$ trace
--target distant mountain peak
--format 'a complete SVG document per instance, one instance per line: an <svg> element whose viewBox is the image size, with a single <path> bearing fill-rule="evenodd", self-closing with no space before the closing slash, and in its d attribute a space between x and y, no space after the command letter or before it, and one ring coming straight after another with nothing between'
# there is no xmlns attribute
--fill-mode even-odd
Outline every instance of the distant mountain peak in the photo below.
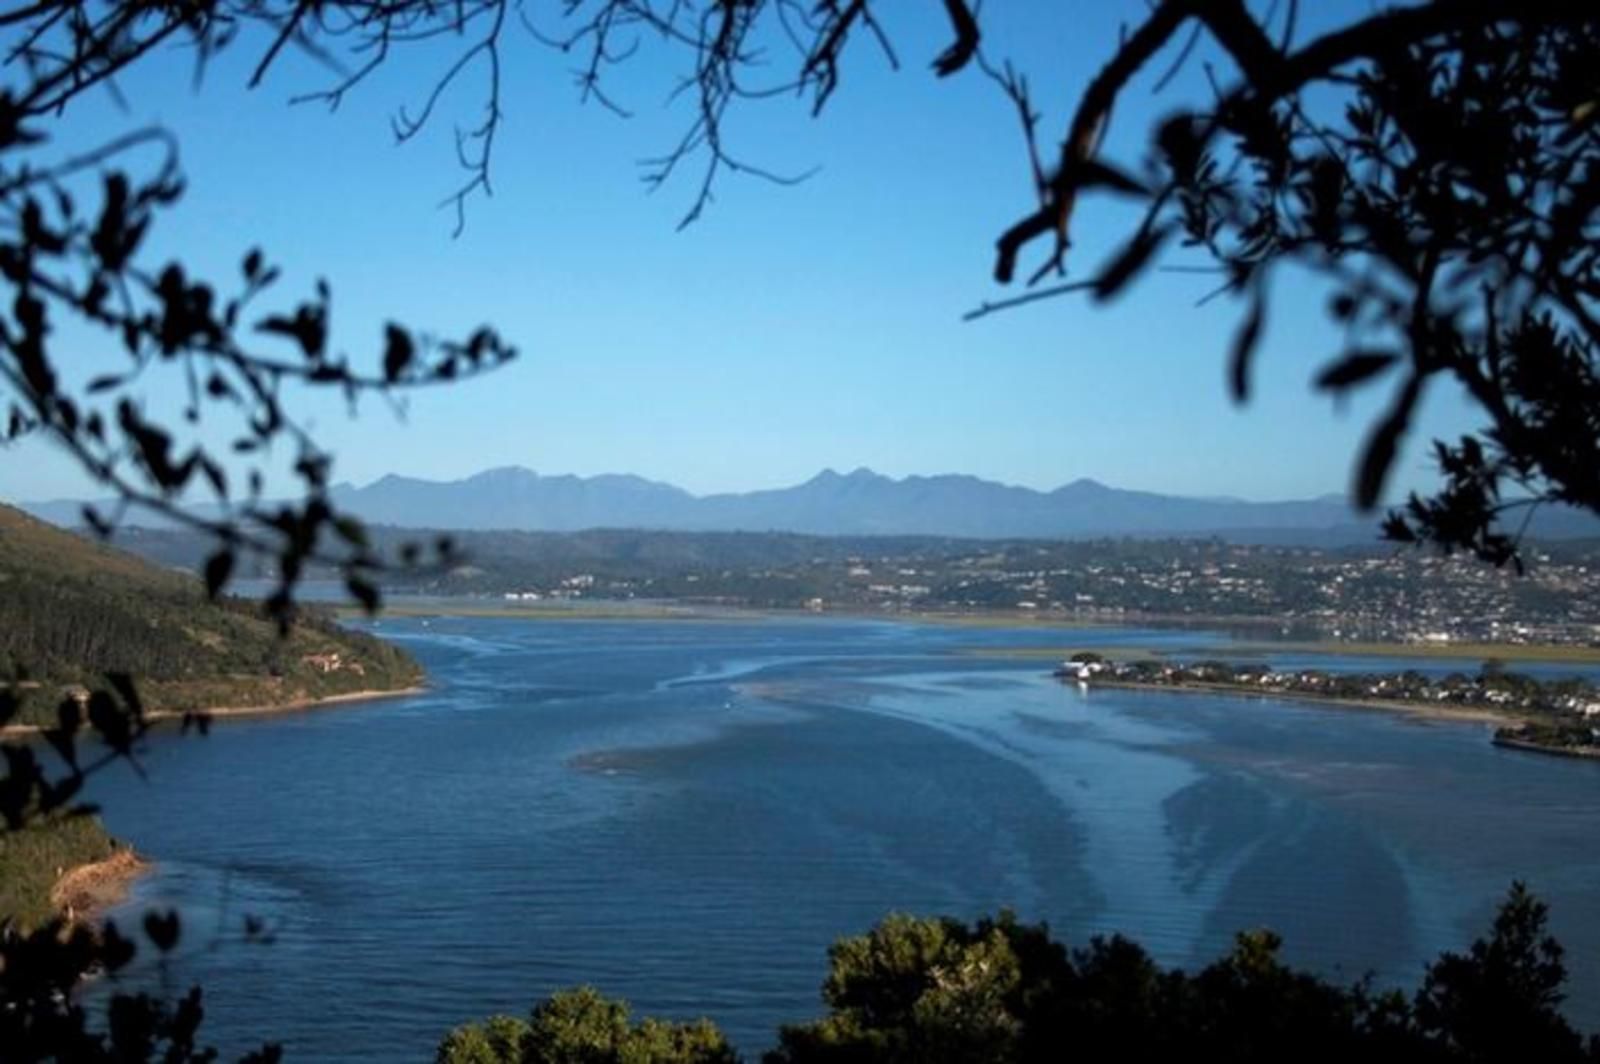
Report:
<svg viewBox="0 0 1600 1064"><path fill-rule="evenodd" d="M590 529L785 532L820 535L930 535L979 539L1220 536L1238 541L1306 542L1370 542L1376 533L1374 520L1355 514L1341 496L1274 502L1198 498L1118 489L1084 476L1048 492L963 474L889 477L862 465L844 474L827 467L806 482L788 487L697 496L673 485L624 473L591 476L545 475L510 464L453 481L388 475L360 488L340 485L331 492L335 506L373 524L409 528L570 532ZM1556 521L1540 513L1533 535L1560 538L1600 533L1600 523L1573 514ZM67 526L81 523L81 503L62 501L31 506L31 510Z"/></svg>
<svg viewBox="0 0 1600 1064"><path fill-rule="evenodd" d="M1095 479L1087 477L1079 477L1055 490L1059 493L1072 492L1086 493L1091 492L1111 492L1116 490Z"/></svg>
<svg viewBox="0 0 1600 1064"><path fill-rule="evenodd" d="M535 480L539 479L539 474L533 470L520 465L512 464L490 468L466 478L469 481L497 481L531 479Z"/></svg>

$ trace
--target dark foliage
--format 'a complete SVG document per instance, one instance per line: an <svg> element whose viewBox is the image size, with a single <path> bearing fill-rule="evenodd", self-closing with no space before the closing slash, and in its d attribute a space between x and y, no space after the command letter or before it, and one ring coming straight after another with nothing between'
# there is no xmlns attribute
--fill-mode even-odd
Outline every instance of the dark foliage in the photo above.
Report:
<svg viewBox="0 0 1600 1064"><path fill-rule="evenodd" d="M1197 972L1161 967L1137 943L1117 935L1072 950L1052 939L1046 927L1021 924L1008 914L969 925L956 920L891 916L864 935L840 939L830 949L822 1019L780 1029L778 1046L763 1056L767 1064L953 1064L1147 1060L1326 1061L1509 1062L1523 1060L1573 1064L1600 1061L1600 1038L1585 1042L1559 1014L1565 975L1560 948L1545 932L1546 908L1515 883L1490 932L1464 955L1446 954L1429 967L1415 993L1376 990L1368 980L1344 987L1282 963L1279 938L1266 930L1241 933L1230 953ZM529 1022L502 1016L456 1029L439 1045L438 1064L575 1064L616 1059L685 1064L726 1060L727 1048L706 1022L675 1027L699 1037L638 1043L635 1056L611 1054L629 1030L626 1007L586 988L559 993L534 1009ZM631 1030L671 1031L675 1026L648 1020Z"/></svg>
<svg viewBox="0 0 1600 1064"><path fill-rule="evenodd" d="M338 565L353 597L375 607L374 558L360 524L334 511L326 495L331 460L297 421L284 396L296 386L334 390L353 406L359 397L457 380L508 361L514 351L487 327L460 339L437 339L394 322L386 325L377 368L367 369L340 351L332 335L332 290L321 280L297 303L266 305L280 274L259 249L241 249L238 276L220 281L200 278L181 261L153 262L145 249L156 224L183 196L175 144L162 130L141 129L102 144L59 145L55 119L78 94L109 83L119 71L167 42L189 42L202 61L232 35L231 18L215 4L46 2L8 5L0 14L8 33L0 111L0 436L48 438L119 501L111 513L85 511L84 521L107 536L134 505L208 534L214 546L202 570L205 593L220 596L242 551L272 559L281 585L266 607L282 634L296 618L293 588L308 560ZM86 778L117 759L137 761L152 709L130 673L147 671L179 682L233 670L280 677L292 673L308 639L349 647L326 621L303 626L290 643L270 638L257 611L232 604L204 607L199 587L117 571L73 572L67 557L48 552L7 572L0 725L28 719L46 726L43 745L4 742L0 797L8 854L65 854L61 839L92 813L79 799ZM6 1060L181 1061L214 1059L197 1037L204 1010L198 988L170 1003L142 994L113 994L105 1017L89 1018L73 997L84 977L120 970L134 953L134 939L119 932L54 923L30 932L9 919L0 928L0 1057ZM56 338L70 327L122 353L123 367L77 386L82 369ZM304 497L297 503L272 502L263 495L268 461L287 452ZM141 934L158 952L171 948L182 931L175 915L150 915ZM182 399L182 423L167 424L148 412L157 395ZM59 699L42 680L92 680L93 690ZM5 547L27 547L28 534L6 521ZM232 439L219 450L208 444L219 424ZM369 645L376 662L402 659ZM185 645L198 623L202 646ZM270 1047L250 1059L277 1059ZM206 724L194 713L183 727Z"/></svg>
<svg viewBox="0 0 1600 1064"><path fill-rule="evenodd" d="M307 559L337 562L357 600L375 602L370 575L377 565L359 523L335 512L326 495L331 464L282 398L291 385L333 390L353 405L359 396L452 381L506 362L515 352L487 327L459 340L435 339L392 322L386 325L379 367L367 370L339 350L332 335L332 290L319 279L311 295L287 307L264 307L280 276L258 248L242 252L237 278L219 282L194 276L182 261L151 263L142 252L156 223L183 195L175 143L161 130L139 130L103 145L57 146L52 120L71 100L170 38L191 36L204 56L217 41L219 13L209 5L44 3L0 12L0 24L22 27L23 39L8 49L10 79L0 90L0 392L5 440L46 436L119 501L113 512L84 511L85 523L109 536L132 505L208 533L216 546L202 573L213 595L225 587L240 550L273 558L282 581L268 608L287 626L295 581ZM124 367L73 388L74 366L51 338L68 321L87 329L124 354ZM302 486L303 501L283 504L264 497L266 462L286 449L293 454L290 472ZM147 398L161 393L183 397L182 425L162 423L147 412ZM220 424L233 439L220 451L201 442L201 423Z"/></svg>
<svg viewBox="0 0 1600 1064"><path fill-rule="evenodd" d="M677 1024L651 1018L632 1024L627 1004L605 998L590 986L558 992L536 1006L527 1021L508 1016L494 1016L483 1022L462 1025L449 1033L438 1047L436 1064L735 1064L738 1059L720 1031L706 1019Z"/></svg>
<svg viewBox="0 0 1600 1064"><path fill-rule="evenodd" d="M1184 55L1206 35L1228 56L1237 77L1212 99L1174 114L1155 131L1145 184L1149 210L1124 248L1093 281L1045 288L1042 295L1082 288L1107 299L1150 270L1162 245L1174 240L1209 259L1224 292L1244 299L1246 310L1229 359L1234 398L1246 400L1274 274L1289 266L1325 280L1330 314L1345 338L1314 384L1336 395L1394 378L1391 406L1373 425L1357 464L1352 496L1362 509L1373 509L1427 388L1452 378L1477 402L1489 425L1481 434L1435 445L1444 486L1430 498L1414 496L1383 525L1388 538L1467 550L1494 564L1516 563L1521 511L1552 500L1600 511L1600 379L1597 375L1600 283L1600 93L1592 59L1600 50L1600 16L1590 4L1552 0L1422 4L1381 11L1303 44L1293 41L1298 4L1273 5L1260 21L1238 0L1198 3L1167 0L1128 37L1079 102L1054 178L1041 184L1041 206L1000 238L996 275L1011 281L1023 247L1041 238L1053 244L1033 283L1063 269L1077 194L1105 182L1097 147L1116 99L1161 50L1191 34ZM1286 16L1281 33L1269 22L1275 10Z"/></svg>
<svg viewBox="0 0 1600 1064"><path fill-rule="evenodd" d="M198 1030L204 1015L202 991L197 987L172 1002L144 993L113 994L103 1017L91 1016L74 997L85 979L116 974L134 958L136 941L110 922L96 928L57 917L31 928L14 913L0 919L0 1058L6 1061L169 1062L214 1061L215 1053L200 1042ZM87 778L120 758L137 762L140 744L149 727L142 700L128 677L114 674L82 703L70 698L59 703L57 725L44 734L51 755L31 745L0 743L6 762L0 790L6 856L28 860L94 859L103 835L90 819L95 810L78 799ZM142 936L159 952L175 947L182 930L176 913L147 913ZM0 725L17 718L23 702L14 688L0 689ZM268 1045L244 1058L257 1064L280 1059L278 1048ZM65 772L52 773L46 761L53 759L65 766ZM16 871L8 869L4 883L11 890Z"/></svg>

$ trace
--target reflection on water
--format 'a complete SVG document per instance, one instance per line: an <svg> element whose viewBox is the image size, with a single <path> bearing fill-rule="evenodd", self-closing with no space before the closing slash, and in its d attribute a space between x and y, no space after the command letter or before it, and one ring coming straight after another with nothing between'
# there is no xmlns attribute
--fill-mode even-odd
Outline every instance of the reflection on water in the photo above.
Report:
<svg viewBox="0 0 1600 1064"><path fill-rule="evenodd" d="M1064 633L1035 629L964 629L873 621L565 622L438 619L381 622L428 665L435 687L418 698L231 724L204 741L164 736L151 744L148 785L125 773L98 786L112 829L161 862L133 903L177 904L188 920L182 949L133 978L206 987L209 1033L234 1052L264 1037L283 1040L293 1059L424 1059L451 1024L494 1011L519 1012L558 986L589 981L651 1013L713 1016L751 1054L769 1044L775 1024L815 1013L828 943L896 909L973 915L1009 906L1074 941L1115 929L1135 935L1167 963L1202 964L1244 927L1268 924L1284 934L1291 959L1334 973L1414 984L1426 959L1482 931L1511 878L1523 877L1550 903L1574 973L1572 1015L1600 1028L1600 766L1495 750L1480 728L1238 698L1070 688L1046 678L1039 661L974 658L953 649L1059 645ZM1194 633L1086 632L1097 645L1193 646Z"/></svg>

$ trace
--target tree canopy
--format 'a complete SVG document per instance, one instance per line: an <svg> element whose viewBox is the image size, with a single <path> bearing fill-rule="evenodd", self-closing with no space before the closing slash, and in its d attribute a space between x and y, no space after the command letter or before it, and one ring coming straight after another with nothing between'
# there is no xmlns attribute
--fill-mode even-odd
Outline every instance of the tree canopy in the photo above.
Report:
<svg viewBox="0 0 1600 1064"><path fill-rule="evenodd" d="M831 947L822 996L827 1012L815 1021L782 1027L777 1045L761 1058L769 1064L1029 1062L1070 1058L1091 1061L1209 1059L1237 1061L1566 1061L1575 1064L1600 1059L1600 1037L1585 1042L1559 1014L1565 971L1561 947L1546 934L1546 908L1517 883L1504 900L1488 937L1477 940L1465 954L1445 954L1429 966L1415 993L1378 988L1368 979L1345 987L1287 965L1279 956L1282 941L1268 930L1242 932L1230 953L1194 972L1161 966L1135 942L1118 935L1068 949L1042 925L1023 925L1007 914L969 924L958 920L891 915L865 934L841 938ZM572 1064L636 1060L670 1064L715 1064L732 1058L727 1045L708 1022L676 1026L649 1020L629 1029L626 1006L584 988L558 993L534 1008L528 1021L503 1016L458 1028L439 1045L438 1064ZM638 1033L653 1030L659 1036L646 1042Z"/></svg>

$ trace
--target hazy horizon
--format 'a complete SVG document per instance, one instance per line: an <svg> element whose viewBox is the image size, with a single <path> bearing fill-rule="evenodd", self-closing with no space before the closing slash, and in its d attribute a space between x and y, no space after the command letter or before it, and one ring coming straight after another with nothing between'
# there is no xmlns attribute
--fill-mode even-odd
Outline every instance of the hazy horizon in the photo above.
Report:
<svg viewBox="0 0 1600 1064"><path fill-rule="evenodd" d="M819 466L809 475L786 481L772 480L713 490L697 490L674 478L651 476L625 469L607 469L585 472L539 468L529 464L514 462L480 468L457 475L420 475L396 469L365 479L338 478L333 486L363 490L391 478L438 484L460 483L490 474L509 471L530 473L542 479L571 478L587 481L610 477L634 478L683 491L696 498L725 494L741 494L790 489L828 475L847 477L865 474L899 483L953 477L979 480L1009 488L1019 488L1045 494L1086 481L1119 491L1134 492L1197 500L1263 503L1294 501L1327 501L1347 499L1347 493L1337 489L1296 496L1264 496L1233 492L1192 493L1161 491L1123 484L1089 473L1070 475L1052 482L1028 483L953 469L934 471L892 472L865 465L842 468ZM0 500L19 506L66 502L93 501L104 496L103 490L98 494L59 494L34 496L2 495Z"/></svg>

